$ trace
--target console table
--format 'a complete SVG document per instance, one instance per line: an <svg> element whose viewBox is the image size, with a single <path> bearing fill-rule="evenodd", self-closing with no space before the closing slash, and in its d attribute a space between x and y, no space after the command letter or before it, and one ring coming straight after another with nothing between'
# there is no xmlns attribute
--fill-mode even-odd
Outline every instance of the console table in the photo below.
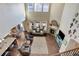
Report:
<svg viewBox="0 0 79 59"><path fill-rule="evenodd" d="M0 56L4 53L15 40L15 38L11 37L9 37L2 42L3 45L0 49Z"/></svg>

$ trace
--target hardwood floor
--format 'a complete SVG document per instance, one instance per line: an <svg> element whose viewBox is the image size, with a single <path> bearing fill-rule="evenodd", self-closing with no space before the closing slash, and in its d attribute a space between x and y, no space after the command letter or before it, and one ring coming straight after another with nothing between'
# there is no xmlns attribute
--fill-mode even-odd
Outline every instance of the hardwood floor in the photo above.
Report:
<svg viewBox="0 0 79 59"><path fill-rule="evenodd" d="M47 45L46 38L45 36L36 36L33 38L33 42L31 48L31 56L39 56L48 55L48 49Z"/></svg>
<svg viewBox="0 0 79 59"><path fill-rule="evenodd" d="M46 41L48 49L48 54L33 54L30 56L48 56L52 55L52 56L56 54L57 52L58 54L59 48L54 37L55 36L47 35L46 36Z"/></svg>
<svg viewBox="0 0 79 59"><path fill-rule="evenodd" d="M46 36L46 41L48 49L48 54L43 54L45 55L42 54L38 55L40 54L29 55L32 56L51 56L52 54L52 56L56 54L57 52L58 54L59 48L56 42L54 37L50 35L46 35L45 38ZM17 40L17 41L20 46L22 42L23 44L23 41L21 40Z"/></svg>
<svg viewBox="0 0 79 59"><path fill-rule="evenodd" d="M51 55L55 55L57 52L58 54L59 48L54 37L55 36L47 35L46 38L46 40L48 48L48 51L49 55L48 53L49 57Z"/></svg>

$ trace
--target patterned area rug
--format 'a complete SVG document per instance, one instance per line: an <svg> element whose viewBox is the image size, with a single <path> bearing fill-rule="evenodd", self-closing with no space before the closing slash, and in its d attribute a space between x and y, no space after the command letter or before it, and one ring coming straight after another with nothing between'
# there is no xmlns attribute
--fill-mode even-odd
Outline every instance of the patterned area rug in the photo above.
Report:
<svg viewBox="0 0 79 59"><path fill-rule="evenodd" d="M31 47L31 55L35 54L34 55L36 54L39 55L43 55L46 54L44 55L48 54L48 50L47 46L46 39L45 37L34 37L32 46Z"/></svg>

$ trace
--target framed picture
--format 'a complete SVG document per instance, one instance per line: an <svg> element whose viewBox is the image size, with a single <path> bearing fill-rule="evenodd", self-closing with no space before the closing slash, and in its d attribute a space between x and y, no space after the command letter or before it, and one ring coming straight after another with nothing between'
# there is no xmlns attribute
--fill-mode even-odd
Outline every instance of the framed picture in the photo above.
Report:
<svg viewBox="0 0 79 59"><path fill-rule="evenodd" d="M68 34L72 33L71 32L71 30L69 30Z"/></svg>
<svg viewBox="0 0 79 59"><path fill-rule="evenodd" d="M79 24L78 23L77 28L79 28Z"/></svg>
<svg viewBox="0 0 79 59"><path fill-rule="evenodd" d="M72 37L72 35L69 36Z"/></svg>
<svg viewBox="0 0 79 59"><path fill-rule="evenodd" d="M76 20L75 23L76 24L79 22Z"/></svg>
<svg viewBox="0 0 79 59"><path fill-rule="evenodd" d="M75 15L76 18L79 14L78 11Z"/></svg>
<svg viewBox="0 0 79 59"><path fill-rule="evenodd" d="M78 37L75 35L74 39L76 39Z"/></svg>
<svg viewBox="0 0 79 59"><path fill-rule="evenodd" d="M73 24L72 22L70 25L70 29L73 25Z"/></svg>
<svg viewBox="0 0 79 59"><path fill-rule="evenodd" d="M76 30L75 28L73 31L73 35L76 31Z"/></svg>
<svg viewBox="0 0 79 59"><path fill-rule="evenodd" d="M73 22L77 19L73 18Z"/></svg>

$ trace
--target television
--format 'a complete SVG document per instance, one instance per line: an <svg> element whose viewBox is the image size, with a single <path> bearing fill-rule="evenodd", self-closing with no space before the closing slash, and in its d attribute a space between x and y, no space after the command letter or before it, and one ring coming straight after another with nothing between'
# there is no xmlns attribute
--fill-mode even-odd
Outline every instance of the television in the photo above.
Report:
<svg viewBox="0 0 79 59"><path fill-rule="evenodd" d="M58 36L63 40L65 36L63 32L60 30L59 31Z"/></svg>

